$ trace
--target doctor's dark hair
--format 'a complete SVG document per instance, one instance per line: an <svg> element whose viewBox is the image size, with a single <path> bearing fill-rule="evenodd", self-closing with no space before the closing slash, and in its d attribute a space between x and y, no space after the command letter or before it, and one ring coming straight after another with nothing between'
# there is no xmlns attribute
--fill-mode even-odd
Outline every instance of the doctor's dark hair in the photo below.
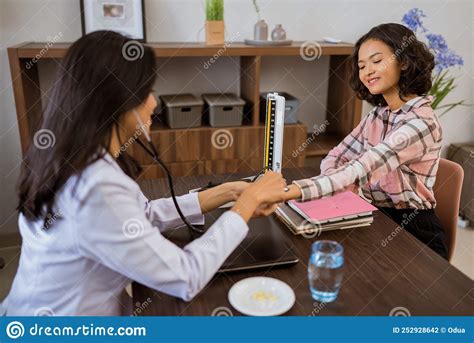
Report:
<svg viewBox="0 0 474 343"><path fill-rule="evenodd" d="M432 72L435 65L434 57L425 44L419 41L411 30L401 24L393 23L386 23L375 27L361 37L356 43L350 59L351 74L350 79L350 84L359 99L365 100L376 106L386 106L387 104L382 94L372 95L368 89L360 80L359 75L358 56L361 45L365 42L371 39L378 40L389 46L393 53L391 57L397 60L404 68L401 72L398 85L399 89L399 95L402 100L408 95L414 94L422 96L428 93L432 85Z"/></svg>
<svg viewBox="0 0 474 343"><path fill-rule="evenodd" d="M119 131L117 127L120 118L127 112L144 103L150 94L156 78L156 58L152 49L115 32L107 31L97 31L84 36L71 45L61 63L49 96L41 124L30 141L23 162L17 187L19 202L17 209L29 219L43 219L47 229L49 220L55 216L53 205L57 194L72 175L80 175L86 167L104 156L109 147L113 130ZM129 176L136 177L139 170L138 165L127 153L123 153L116 159L120 166Z"/></svg>

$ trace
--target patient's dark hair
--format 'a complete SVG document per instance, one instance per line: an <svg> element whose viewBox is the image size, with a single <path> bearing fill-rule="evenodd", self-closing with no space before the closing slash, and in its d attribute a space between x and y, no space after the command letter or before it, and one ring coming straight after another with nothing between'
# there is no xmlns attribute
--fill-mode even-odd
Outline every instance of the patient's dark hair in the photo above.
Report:
<svg viewBox="0 0 474 343"><path fill-rule="evenodd" d="M351 72L350 85L360 99L365 100L376 106L386 106L387 104L382 94L372 95L364 84L360 81L359 76L358 56L361 45L368 40L372 39L381 41L391 48L393 55L402 66L407 69L401 71L399 83L399 95L402 100L408 95L414 94L421 95L428 93L432 85L432 71L435 65L433 55L424 43L419 41L411 30L401 24L393 23L386 23L375 27L361 37L356 43L352 54L350 58Z"/></svg>
<svg viewBox="0 0 474 343"><path fill-rule="evenodd" d="M115 32L107 31L97 31L81 37L69 48L58 70L39 129L33 133L24 158L17 187L19 202L17 209L29 219L43 219L46 227L49 218L53 217L53 206L56 195L72 175L80 175L86 167L102 157L109 148L112 130L116 130L120 118L125 113L145 102L152 90L156 76L156 58L152 49ZM133 177L137 175L137 163L124 152L117 160L124 171Z"/></svg>

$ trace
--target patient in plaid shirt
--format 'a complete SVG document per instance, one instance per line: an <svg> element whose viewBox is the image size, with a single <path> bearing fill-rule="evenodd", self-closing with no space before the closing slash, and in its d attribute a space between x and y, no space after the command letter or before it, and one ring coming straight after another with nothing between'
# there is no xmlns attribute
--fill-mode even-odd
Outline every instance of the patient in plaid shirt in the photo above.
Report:
<svg viewBox="0 0 474 343"><path fill-rule="evenodd" d="M351 84L358 97L376 106L347 137L331 151L321 164L321 175L308 179L294 181L288 193L288 198L297 198L303 201L329 196L342 191L361 189L365 197L404 228L443 257L447 258L444 231L433 210L436 205L433 191L439 160L442 138L442 129L431 106L432 97L426 95L432 87L431 76L434 65L434 57L423 43L417 40L412 31L401 24L381 24L372 29L357 41L351 60L352 71ZM401 224L405 218L413 218L407 223Z"/></svg>

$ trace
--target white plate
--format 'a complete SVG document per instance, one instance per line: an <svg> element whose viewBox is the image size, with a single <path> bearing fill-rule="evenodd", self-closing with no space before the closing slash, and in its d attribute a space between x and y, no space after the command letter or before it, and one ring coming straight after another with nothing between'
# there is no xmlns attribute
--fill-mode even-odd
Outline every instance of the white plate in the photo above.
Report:
<svg viewBox="0 0 474 343"><path fill-rule="evenodd" d="M292 308L295 302L295 294L291 287L284 282L277 279L266 277L251 277L240 281L233 285L229 291L228 296L229 302L235 309L244 314L251 316L275 316L283 314Z"/></svg>

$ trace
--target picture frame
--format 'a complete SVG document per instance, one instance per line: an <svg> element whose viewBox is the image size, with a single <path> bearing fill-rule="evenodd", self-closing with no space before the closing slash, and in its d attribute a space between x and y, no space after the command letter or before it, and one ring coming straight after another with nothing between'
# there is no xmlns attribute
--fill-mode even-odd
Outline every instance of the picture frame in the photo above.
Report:
<svg viewBox="0 0 474 343"><path fill-rule="evenodd" d="M144 0L80 0L82 34L84 35L94 31L103 30L109 30L117 32L141 42L146 42L145 7Z"/></svg>

